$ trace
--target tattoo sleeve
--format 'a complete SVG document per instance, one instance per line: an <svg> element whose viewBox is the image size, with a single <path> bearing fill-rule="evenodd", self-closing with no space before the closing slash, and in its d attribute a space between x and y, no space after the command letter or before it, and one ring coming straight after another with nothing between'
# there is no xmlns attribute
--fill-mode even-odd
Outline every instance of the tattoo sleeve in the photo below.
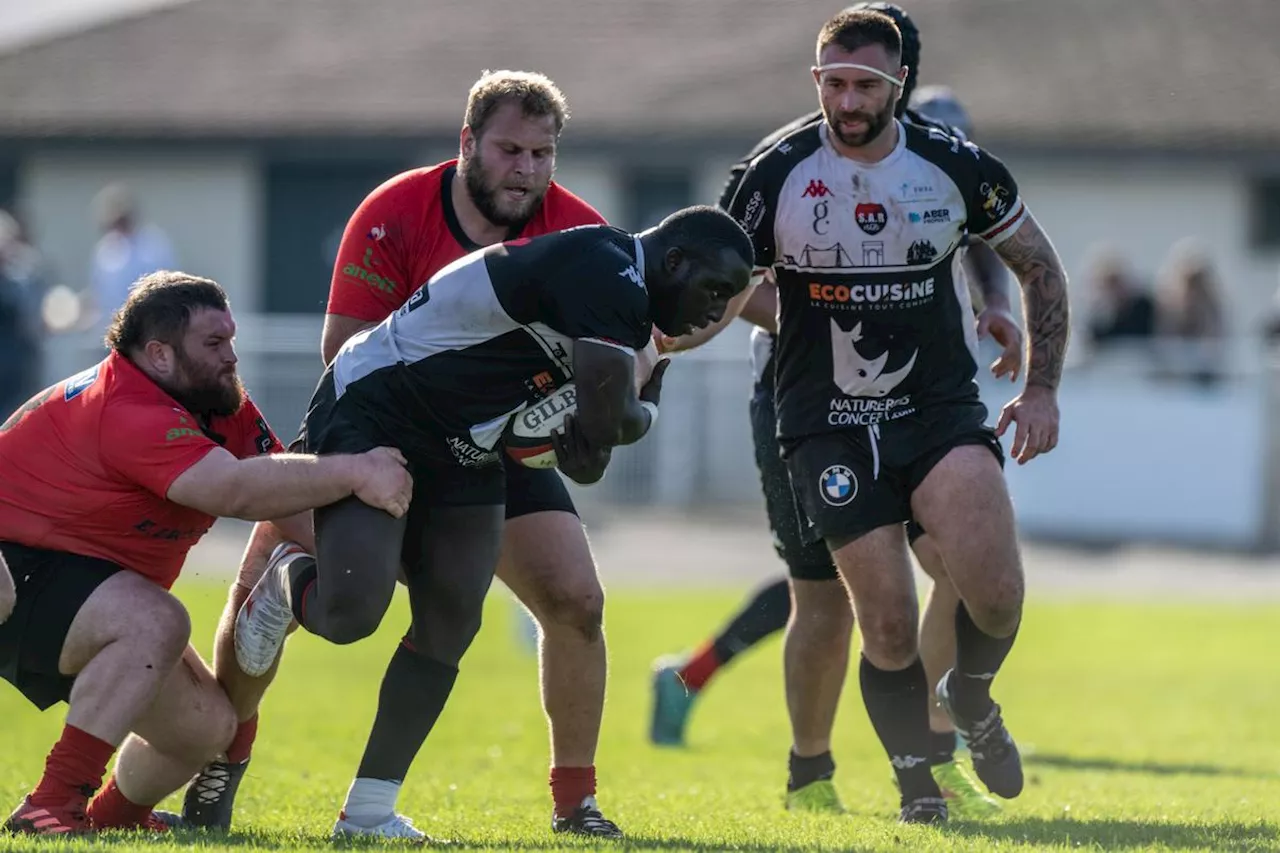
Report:
<svg viewBox="0 0 1280 853"><path fill-rule="evenodd" d="M1056 390L1060 381L1069 337L1069 311L1066 274L1055 249L1034 218L1029 215L1012 236L996 247L996 251L1019 281L1023 294L1025 324L1028 331L1028 362L1027 385L1039 385Z"/></svg>

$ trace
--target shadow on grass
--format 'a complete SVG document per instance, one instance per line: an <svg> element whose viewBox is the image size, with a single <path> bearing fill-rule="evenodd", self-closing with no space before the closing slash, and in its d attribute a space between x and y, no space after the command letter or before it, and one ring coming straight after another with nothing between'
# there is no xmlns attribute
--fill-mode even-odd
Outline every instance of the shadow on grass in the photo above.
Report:
<svg viewBox="0 0 1280 853"><path fill-rule="evenodd" d="M1260 779L1280 779L1280 773L1254 770L1207 763L1176 763L1149 761L1127 761L1104 758L1085 758L1056 754L1035 753L1024 757L1024 764L1028 766L1048 767L1067 770L1133 773L1155 775L1182 775Z"/></svg>
<svg viewBox="0 0 1280 853"><path fill-rule="evenodd" d="M1185 849L1227 851L1275 850L1280 840L1280 828L1275 824L1263 822L1247 823L1232 821L1193 823L1173 821L1077 820L1066 818L1027 818L985 823L952 823L946 827L945 834L971 839L1034 846L1050 844L1080 846L1095 845L1103 849L1125 849L1155 846Z"/></svg>

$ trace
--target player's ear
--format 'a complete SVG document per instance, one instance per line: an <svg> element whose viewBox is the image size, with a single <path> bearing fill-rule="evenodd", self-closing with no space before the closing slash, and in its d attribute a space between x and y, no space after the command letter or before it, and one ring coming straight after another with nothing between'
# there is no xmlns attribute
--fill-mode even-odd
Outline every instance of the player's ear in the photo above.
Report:
<svg viewBox="0 0 1280 853"><path fill-rule="evenodd" d="M143 347L143 353L153 369L159 373L166 376L173 373L176 365L176 358L172 345L153 339L146 342Z"/></svg>
<svg viewBox="0 0 1280 853"><path fill-rule="evenodd" d="M664 255L663 269L670 276L674 276L678 269L682 266L685 261L685 253L678 247L670 247Z"/></svg>
<svg viewBox="0 0 1280 853"><path fill-rule="evenodd" d="M468 159L473 156L476 143L475 135L469 125L464 125L461 130L460 135L460 145L459 150L460 156L464 159Z"/></svg>

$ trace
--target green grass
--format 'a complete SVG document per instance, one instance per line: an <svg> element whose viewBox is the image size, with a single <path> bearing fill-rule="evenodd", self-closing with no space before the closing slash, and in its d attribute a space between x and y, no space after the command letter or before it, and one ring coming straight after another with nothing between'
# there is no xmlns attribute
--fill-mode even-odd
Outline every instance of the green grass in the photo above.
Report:
<svg viewBox="0 0 1280 853"><path fill-rule="evenodd" d="M1280 674L1274 653L1280 606L1040 603L1029 608L1019 643L997 686L1007 720L1027 753L1028 786L1001 819L936 828L899 827L888 764L868 725L852 672L836 731L837 784L852 814L843 818L796 816L781 809L789 742L780 679L780 647L776 639L726 670L699 701L687 751L660 750L647 744L648 668L653 657L697 640L738 602L733 592L660 595L618 592L607 607L612 676L598 765L602 806L630 835L626 847L668 850L905 850L1144 849L1207 851L1280 849ZM41 849L247 850L332 849L326 838L360 755L383 667L406 618L402 595L378 636L353 647L334 647L302 634L291 640L283 673L264 706L259 743L240 796L237 829L229 838L179 834L169 839L128 837L49 843L0 837L0 851ZM551 849L594 846L550 834L546 729L538 701L536 661L513 638L512 614L504 592L492 595L486 626L464 665L456 691L405 787L400 807L426 831L470 849ZM0 691L3 744L0 761L0 802L15 804L40 774L44 756L61 726L62 708L40 715L10 689ZM193 610L198 645L206 654L225 589L195 583L178 588Z"/></svg>

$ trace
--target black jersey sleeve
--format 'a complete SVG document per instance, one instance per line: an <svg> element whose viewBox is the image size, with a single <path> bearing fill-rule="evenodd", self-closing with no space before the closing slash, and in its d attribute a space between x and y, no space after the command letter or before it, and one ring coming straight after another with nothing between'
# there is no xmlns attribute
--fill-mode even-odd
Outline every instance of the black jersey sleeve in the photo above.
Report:
<svg viewBox="0 0 1280 853"><path fill-rule="evenodd" d="M752 241L755 254L755 267L759 270L770 268L776 260L776 242L774 224L780 187L780 182L770 179L777 170L771 167L768 155L755 160L746 168L727 211L744 229Z"/></svg>
<svg viewBox="0 0 1280 853"><path fill-rule="evenodd" d="M648 296L641 266L630 247L611 235L582 251L572 260L538 282L535 312L536 319L555 330L572 338L603 343L630 351L643 349L649 342L652 330Z"/></svg>
<svg viewBox="0 0 1280 853"><path fill-rule="evenodd" d="M973 237L994 247L1013 235L1027 216L1027 210L1020 197L1016 182L1008 168L994 155L972 142L953 135L943 128L927 126L908 127L908 146L944 170L959 189L966 206L966 229Z"/></svg>
<svg viewBox="0 0 1280 853"><path fill-rule="evenodd" d="M801 116L772 132L757 143L749 153L731 167L729 177L718 201L718 206L724 210L729 211L734 196L751 162L757 157L772 148L783 139L798 130L818 123L823 118L820 111Z"/></svg>

